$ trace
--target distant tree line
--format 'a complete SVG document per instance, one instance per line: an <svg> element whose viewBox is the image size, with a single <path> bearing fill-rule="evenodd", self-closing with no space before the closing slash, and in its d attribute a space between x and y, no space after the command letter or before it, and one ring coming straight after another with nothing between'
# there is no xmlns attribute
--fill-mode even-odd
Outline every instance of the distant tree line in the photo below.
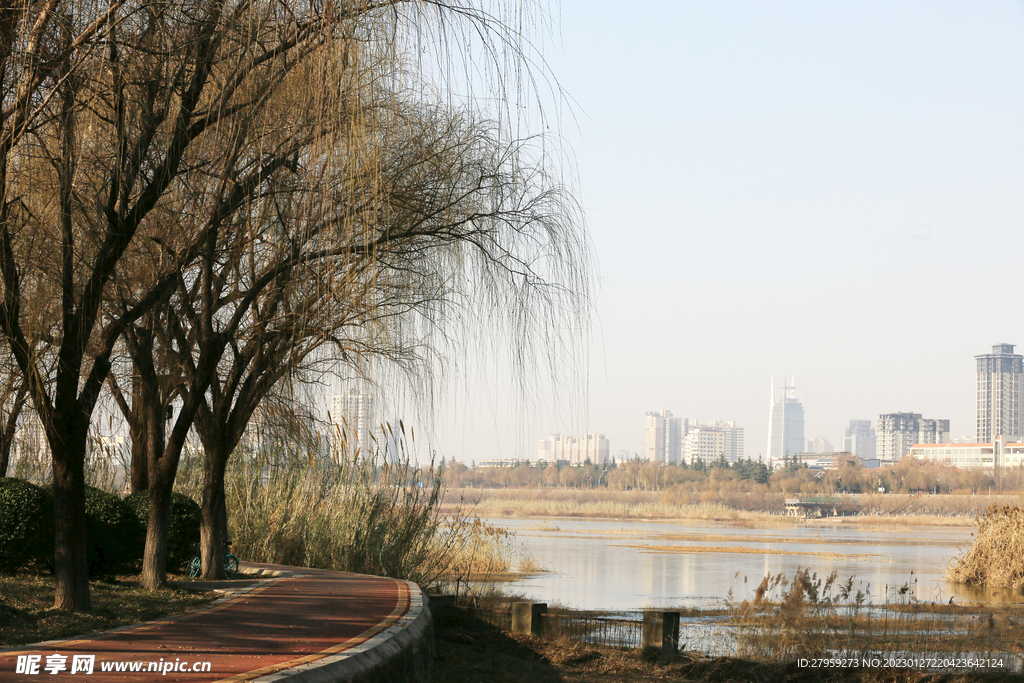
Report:
<svg viewBox="0 0 1024 683"><path fill-rule="evenodd" d="M742 459L729 463L723 457L709 464L661 463L634 458L620 462L613 460L603 466L587 462L578 465L522 462L506 467L470 467L458 461L444 462L439 474L449 486L484 488L549 488L602 489L622 491L706 491L779 492L797 494L933 493L968 494L1024 492L1024 468L1003 468L998 471L964 470L905 457L894 465L868 470L854 460L845 460L835 469L817 470L793 460L773 471L762 461Z"/></svg>

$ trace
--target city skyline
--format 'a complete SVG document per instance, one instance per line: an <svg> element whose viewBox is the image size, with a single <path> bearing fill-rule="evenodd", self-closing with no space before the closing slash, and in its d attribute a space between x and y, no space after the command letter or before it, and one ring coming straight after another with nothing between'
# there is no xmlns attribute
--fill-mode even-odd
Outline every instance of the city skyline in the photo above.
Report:
<svg viewBox="0 0 1024 683"><path fill-rule="evenodd" d="M1024 356L1013 353L1015 344L1000 343L992 346L993 353L977 355L977 438L953 437L949 419L924 418L921 413L906 412L880 413L876 419L852 419L836 443L843 445L839 452L848 452L866 459L876 458L891 463L910 453L912 445L927 444L993 443L995 438L982 438L982 424L996 430L1003 424L1018 425L1018 431L1006 431L1001 443L1015 443L1021 440L1019 425L1024 424L1024 402L1021 398L1024 381ZM836 452L828 436L811 437L805 441L804 406L795 396L795 380L784 376L781 397L776 396L774 375L771 381L768 440L765 452L752 456L744 453L743 429L734 422L711 420L708 425L701 425L698 419L674 417L670 409L645 412L644 434L639 448L629 452L629 456L664 463L693 462L695 452L705 453L700 459L707 460L706 453L725 448L717 442L697 447L698 440L687 446L687 434L697 435L700 429L730 427L738 431L738 451L736 437L732 436L728 459L748 458L769 461L800 453Z"/></svg>
<svg viewBox="0 0 1024 683"><path fill-rule="evenodd" d="M501 366L485 365L443 415L438 446L451 457L497 457L529 452L540 434L603 432L619 448L639 451L638 416L661 405L686 416L726 416L747 427L748 455L755 459L767 444L766 383L772 374L795 373L808 436L826 435L835 446L851 420L909 411L949 419L953 437L976 438L975 357L999 342L1024 343L1024 324L1006 313L1004 300L993 293L1018 291L1011 268L992 268L991 244L1012 255L1023 248L1024 127L1024 5L1009 2L939 3L673 2L651 0L624 14L609 3L566 0L559 9L560 29L543 55L570 99L561 134L568 140L599 269L593 328L578 374L584 390L545 385L517 410L512 379L497 379Z"/></svg>

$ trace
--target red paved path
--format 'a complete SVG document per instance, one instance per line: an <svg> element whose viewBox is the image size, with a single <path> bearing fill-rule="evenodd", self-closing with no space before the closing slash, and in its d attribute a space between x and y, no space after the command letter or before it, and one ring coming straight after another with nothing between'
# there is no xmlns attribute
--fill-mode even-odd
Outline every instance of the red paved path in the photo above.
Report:
<svg viewBox="0 0 1024 683"><path fill-rule="evenodd" d="M317 570L274 567L303 573L303 578L278 578L230 601L186 615L114 633L100 634L89 638L63 641L43 647L28 646L0 654L0 681L76 681L103 683L110 681L245 681L353 648L393 624L408 611L410 600L407 584L392 579ZM210 673L101 672L102 661L131 661L156 662L211 662ZM15 673L18 655L42 655L39 675L28 675ZM97 655L93 675L71 674L72 657L77 654ZM67 669L54 675L44 670L47 655L67 655Z"/></svg>

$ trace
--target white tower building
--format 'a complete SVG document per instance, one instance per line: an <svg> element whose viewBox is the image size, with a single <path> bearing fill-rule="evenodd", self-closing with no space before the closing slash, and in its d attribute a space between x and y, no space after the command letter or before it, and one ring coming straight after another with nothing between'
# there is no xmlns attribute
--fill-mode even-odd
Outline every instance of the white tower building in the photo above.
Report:
<svg viewBox="0 0 1024 683"><path fill-rule="evenodd" d="M774 377L772 379L768 444L767 453L769 460L780 460L803 451L805 445L804 434L804 412L802 404L795 396L795 386L788 384L784 378L784 393L782 398L777 400L775 394Z"/></svg>
<svg viewBox="0 0 1024 683"><path fill-rule="evenodd" d="M993 346L992 353L977 356L977 443L994 443L997 436L1002 436L1004 442L1018 442L1024 434L1024 356L1014 353L1014 344L998 344Z"/></svg>
<svg viewBox="0 0 1024 683"><path fill-rule="evenodd" d="M334 426L333 454L336 460L340 460L343 456L349 459L355 458L356 454L365 455L372 454L376 450L374 438L376 417L373 397L368 393L352 388L333 397L331 419Z"/></svg>

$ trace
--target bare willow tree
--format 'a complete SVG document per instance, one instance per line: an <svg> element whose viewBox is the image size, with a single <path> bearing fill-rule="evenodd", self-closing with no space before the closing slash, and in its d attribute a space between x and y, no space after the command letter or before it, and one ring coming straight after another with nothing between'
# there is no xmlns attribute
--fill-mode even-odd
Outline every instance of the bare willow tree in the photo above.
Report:
<svg viewBox="0 0 1024 683"><path fill-rule="evenodd" d="M297 189L277 194L260 215L288 237L227 260L245 276L219 279L228 289L215 297L222 309L215 318L241 321L195 423L204 446L203 541L204 575L216 576L227 530L223 479L227 462L261 403L279 383L321 378L325 372L365 372L368 365L388 364L422 384L431 385L431 370L453 350L462 325L482 322L472 305L481 305L490 318L512 319L522 333L519 316L531 314L549 320L566 314L565 292L570 292L579 311L585 283L584 250L570 195L531 158L527 142L503 143L495 124L460 110L402 102L392 95L390 105L373 109L364 140L324 156L325 171L305 174L316 181L308 190L331 195L330 210L316 217L305 212L308 194ZM201 349L209 343L193 312L202 309L185 305L177 319L186 323L175 329L177 348ZM238 318L236 306L251 299L251 314ZM180 301L195 301L194 292ZM529 333L539 333L532 320Z"/></svg>
<svg viewBox="0 0 1024 683"><path fill-rule="evenodd" d="M181 448L227 347L265 289L252 286L227 320L214 298L230 244L266 249L249 235L274 224L253 220L276 190L347 147L344 141L379 132L352 125L377 101L365 94L392 85L408 64L403 47L418 40L438 40L442 75L445 55L463 56L471 36L482 36L490 72L519 83L527 64L520 10L500 4L493 10L466 0L352 0L274 3L257 0L94 2L90 0L14 0L0 10L0 327L49 442L54 475L56 608L71 610L89 609L84 504L86 439L119 340L168 322L157 310L186 287L204 302L195 319L206 341L176 386L182 405L148 471L151 502L143 581L152 588L162 582L168 503ZM536 268L484 231L466 229L464 243L477 243L486 263L505 263L510 284L525 292ZM331 193L307 194L305 212L316 219L330 215ZM350 201L343 226L366 212L396 208ZM280 235L285 242L308 229L301 222ZM322 251L353 249L350 240L321 246ZM294 88L296 74L305 74L307 88ZM579 246L563 239L552 252ZM387 221L364 220L367 225L386 227ZM278 269L295 267L287 258Z"/></svg>
<svg viewBox="0 0 1024 683"><path fill-rule="evenodd" d="M294 143L296 131L312 131L288 172L271 176L227 229L213 235L191 272L184 272L153 330L160 342L137 343L130 329L128 346L136 369L147 368L151 391L120 402L126 414L149 415L149 436L172 394L199 397L195 425L205 448L202 544L205 576L217 575L226 533L224 475L227 462L258 407L280 382L317 369L360 366L386 359L422 380L442 348L461 336L452 324L501 320L524 349L530 340L566 336L564 326L538 324L586 310L586 249L570 194L546 165L538 139L512 140L502 124L464 108L446 107L415 92L396 90L394 78L380 86L381 70L395 67L368 48L375 36L352 31L362 50L341 63L318 52L281 79L263 114L261 144L271 147ZM154 587L164 581L163 561L148 543L143 582ZM344 83L343 96L333 101L308 96L309 84ZM177 461L175 454L165 472L149 482L169 491ZM149 473L161 471L151 445ZM213 374L199 372L203 361L219 366ZM135 410L135 402L149 400L154 410ZM204 378L202 383L174 384L179 378ZM186 424L192 415L183 409L176 424ZM180 441L163 451L180 453Z"/></svg>

